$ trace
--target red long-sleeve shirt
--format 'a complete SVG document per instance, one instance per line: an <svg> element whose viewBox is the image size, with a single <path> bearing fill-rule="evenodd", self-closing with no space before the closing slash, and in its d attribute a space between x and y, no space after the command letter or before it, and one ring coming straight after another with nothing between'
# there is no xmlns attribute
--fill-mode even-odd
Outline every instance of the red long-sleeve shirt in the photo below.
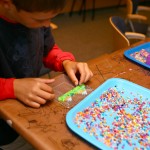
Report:
<svg viewBox="0 0 150 150"><path fill-rule="evenodd" d="M56 71L63 71L62 61L63 62L65 60L70 60L74 61L75 60L74 56L70 53L68 52L64 52L56 45L55 44L52 50L51 49L47 56L43 58L43 61L44 65L48 68L50 68ZM14 94L14 88L13 83L15 79L16 78L10 78L6 79L4 78L0 78L0 100L4 100L10 98L16 98Z"/></svg>

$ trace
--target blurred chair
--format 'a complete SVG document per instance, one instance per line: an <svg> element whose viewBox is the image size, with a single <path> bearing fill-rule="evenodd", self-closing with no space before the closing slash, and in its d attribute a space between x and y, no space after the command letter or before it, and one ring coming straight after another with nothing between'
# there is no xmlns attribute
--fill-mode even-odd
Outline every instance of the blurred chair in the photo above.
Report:
<svg viewBox="0 0 150 150"><path fill-rule="evenodd" d="M82 18L83 22L84 22L86 18L86 11L87 7L86 9L87 1L88 0L81 0L81 4L79 12L80 15L83 11L83 20ZM95 0L92 0L92 20L94 20L95 16ZM70 16L72 16L73 12L76 2L76 0L73 0L70 12L69 13Z"/></svg>
<svg viewBox="0 0 150 150"><path fill-rule="evenodd" d="M50 25L51 28L53 29L57 29L59 27L57 25L51 22Z"/></svg>
<svg viewBox="0 0 150 150"><path fill-rule="evenodd" d="M129 26L129 29L134 32L137 32L142 33L146 35L148 34L148 29L149 25L147 23L148 18L144 15L140 14L140 11L144 12L145 11L150 11L150 7L144 6L139 5L140 0L126 0L127 12L126 21Z"/></svg>
<svg viewBox="0 0 150 150"><path fill-rule="evenodd" d="M126 25L124 19L118 16L113 16L109 18L109 21L111 25L113 30L114 50L116 50L130 46L131 43L132 45L133 41L136 42L140 40L141 40L145 39L145 35L140 33L131 32L127 32L126 28L127 30Z"/></svg>

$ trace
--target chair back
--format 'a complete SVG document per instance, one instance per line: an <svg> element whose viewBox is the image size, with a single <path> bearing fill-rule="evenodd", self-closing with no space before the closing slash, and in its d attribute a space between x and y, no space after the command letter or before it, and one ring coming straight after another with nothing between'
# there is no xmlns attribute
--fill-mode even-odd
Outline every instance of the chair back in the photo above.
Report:
<svg viewBox="0 0 150 150"><path fill-rule="evenodd" d="M128 26L128 30L133 31L131 32L136 32L141 33L147 35L148 29L149 24L145 22L147 19L147 17L143 15L141 15L137 12L140 10L150 11L148 9L148 7L140 6L139 4L140 0L126 0L127 15L126 16L126 23Z"/></svg>
<svg viewBox="0 0 150 150"><path fill-rule="evenodd" d="M130 42L129 41L125 35L126 27L126 25L124 21L121 17L117 16L113 16L109 18L109 21L112 27L113 31L113 38L114 46L114 50L116 50L130 46Z"/></svg>
<svg viewBox="0 0 150 150"><path fill-rule="evenodd" d="M127 12L127 16L132 14L133 12L133 5L132 0L126 0L126 4Z"/></svg>
<svg viewBox="0 0 150 150"><path fill-rule="evenodd" d="M137 12L138 7L139 3L139 0L126 0L127 14L127 15L132 14L136 14Z"/></svg>
<svg viewBox="0 0 150 150"><path fill-rule="evenodd" d="M131 0L132 2L132 8L133 6L132 10L132 14L136 14L138 9L138 7L140 0Z"/></svg>

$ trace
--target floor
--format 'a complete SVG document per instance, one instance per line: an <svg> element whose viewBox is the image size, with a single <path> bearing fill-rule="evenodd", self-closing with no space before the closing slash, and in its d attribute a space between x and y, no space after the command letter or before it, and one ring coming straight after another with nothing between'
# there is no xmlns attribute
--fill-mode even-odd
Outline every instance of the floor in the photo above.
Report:
<svg viewBox="0 0 150 150"><path fill-rule="evenodd" d="M55 17L52 21L58 25L58 29L52 31L56 42L64 51L69 51L73 53L78 61L86 61L90 59L94 58L105 53L109 53L113 51L112 42L112 32L111 27L108 20L110 16L114 15L118 15L125 16L125 8L121 7L120 8L116 7L112 8L104 9L100 9L96 10L95 15L95 19L93 20L91 19L92 13L91 11L87 11L86 18L85 22L82 21L82 15L80 15L76 12L70 17L68 13L59 15Z"/></svg>
<svg viewBox="0 0 150 150"><path fill-rule="evenodd" d="M68 13L58 15L53 20L52 18L52 22L58 25L58 28L55 30L53 30L53 34L55 39L55 41L57 44L62 50L72 52L76 58L77 61L86 61L94 58L104 54L113 52L113 46L112 29L109 22L109 17L112 16L120 16L124 18L126 17L126 8L127 7L124 6L120 7L116 7L101 9L96 9L95 13L95 17L93 21L91 18L92 18L92 13L90 10L86 12L86 19L84 23L82 20L82 15L78 15L80 14L78 12L74 12L72 16L70 17ZM52 77L58 74L54 72L51 72ZM150 17L150 13L144 13L144 15L149 16L149 19ZM150 19L149 20L149 25L150 23Z"/></svg>

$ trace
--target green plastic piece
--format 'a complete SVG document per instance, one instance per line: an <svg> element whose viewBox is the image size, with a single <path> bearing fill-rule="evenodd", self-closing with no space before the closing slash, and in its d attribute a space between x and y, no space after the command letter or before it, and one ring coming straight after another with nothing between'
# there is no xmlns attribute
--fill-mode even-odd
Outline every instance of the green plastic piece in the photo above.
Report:
<svg viewBox="0 0 150 150"><path fill-rule="evenodd" d="M86 85L82 84L80 85L79 85L74 88L66 93L59 97L58 98L59 101L62 102L63 102L70 98L74 95L76 94L80 94L82 92L86 90L85 86Z"/></svg>

